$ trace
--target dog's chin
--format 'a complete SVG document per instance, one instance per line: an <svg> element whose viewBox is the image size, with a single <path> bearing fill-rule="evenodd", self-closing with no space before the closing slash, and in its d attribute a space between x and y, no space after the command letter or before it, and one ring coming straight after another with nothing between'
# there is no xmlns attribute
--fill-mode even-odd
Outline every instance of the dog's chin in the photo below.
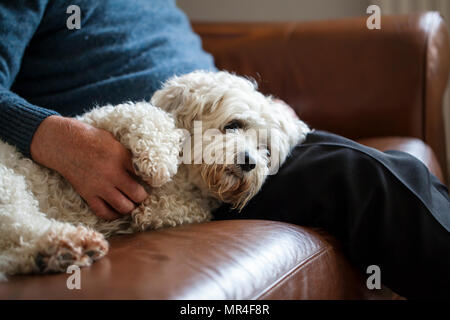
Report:
<svg viewBox="0 0 450 320"><path fill-rule="evenodd" d="M255 174L244 174L241 169L234 165L206 165L202 167L201 173L203 180L214 197L215 197L221 201L232 205L234 209L238 209L240 211L255 194L259 189L260 182L258 184Z"/></svg>

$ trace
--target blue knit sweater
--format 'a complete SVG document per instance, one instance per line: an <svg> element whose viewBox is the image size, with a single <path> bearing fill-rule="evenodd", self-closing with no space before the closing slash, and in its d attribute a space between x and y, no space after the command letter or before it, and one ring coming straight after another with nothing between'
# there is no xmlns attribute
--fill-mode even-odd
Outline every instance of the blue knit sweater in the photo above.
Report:
<svg viewBox="0 0 450 320"><path fill-rule="evenodd" d="M192 31L186 17L176 6L174 0L16 0L0 2L0 139L16 146L26 156L30 157L30 144L34 133L43 119L54 114L72 116L80 114L97 105L116 104L124 101L149 99L165 79L175 74L182 74L198 69L214 70L214 65L211 56L202 51L199 38ZM66 21L72 15L65 12L70 5L78 5L81 10L81 28L70 30L66 27Z"/></svg>

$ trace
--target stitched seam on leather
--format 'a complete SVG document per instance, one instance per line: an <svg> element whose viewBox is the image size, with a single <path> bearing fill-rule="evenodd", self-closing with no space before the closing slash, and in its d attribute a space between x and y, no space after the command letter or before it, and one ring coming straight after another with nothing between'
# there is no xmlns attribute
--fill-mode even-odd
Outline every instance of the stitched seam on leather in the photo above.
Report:
<svg viewBox="0 0 450 320"><path fill-rule="evenodd" d="M263 299L261 298L268 294L284 283L294 275L297 273L300 268L305 266L317 259L319 257L328 252L332 249L331 245L327 243L327 247L321 249L317 252L309 256L307 259L303 260L298 264L285 273L279 279L275 281L271 284L259 294L255 295L251 300Z"/></svg>

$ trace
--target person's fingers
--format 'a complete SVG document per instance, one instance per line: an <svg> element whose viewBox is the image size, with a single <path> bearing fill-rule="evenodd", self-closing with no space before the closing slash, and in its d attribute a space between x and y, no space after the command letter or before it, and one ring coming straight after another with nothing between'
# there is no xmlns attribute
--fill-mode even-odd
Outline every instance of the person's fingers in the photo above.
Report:
<svg viewBox="0 0 450 320"><path fill-rule="evenodd" d="M107 220L113 220L122 217L119 213L116 212L107 205L101 198L96 197L87 202L89 203L88 204L91 209L99 218Z"/></svg>
<svg viewBox="0 0 450 320"><path fill-rule="evenodd" d="M118 212L122 214L129 214L135 208L135 204L117 189L115 188L111 188L103 197L104 200L113 208Z"/></svg>
<svg viewBox="0 0 450 320"><path fill-rule="evenodd" d="M125 155L123 163L126 170L130 173L134 175L136 174L136 172L133 166L132 159L132 153L128 150L126 150L126 155Z"/></svg>
<svg viewBox="0 0 450 320"><path fill-rule="evenodd" d="M128 198L136 203L140 203L144 201L148 196L148 194L145 190L144 187L137 182L131 177L126 173L120 177L120 181L117 184L117 188L128 197Z"/></svg>

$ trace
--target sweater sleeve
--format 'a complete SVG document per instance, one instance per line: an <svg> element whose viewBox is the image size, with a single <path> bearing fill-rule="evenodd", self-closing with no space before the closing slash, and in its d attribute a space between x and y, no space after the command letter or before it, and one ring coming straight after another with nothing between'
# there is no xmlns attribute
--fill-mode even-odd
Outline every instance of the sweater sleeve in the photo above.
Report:
<svg viewBox="0 0 450 320"><path fill-rule="evenodd" d="M25 99L10 91L11 86L19 71L24 51L37 29L44 13L48 0L15 0L13 1L4 1L0 2L0 139L8 143L17 147L25 156L30 157L30 146L34 133L41 122L47 117L58 113L54 111L30 104Z"/></svg>

